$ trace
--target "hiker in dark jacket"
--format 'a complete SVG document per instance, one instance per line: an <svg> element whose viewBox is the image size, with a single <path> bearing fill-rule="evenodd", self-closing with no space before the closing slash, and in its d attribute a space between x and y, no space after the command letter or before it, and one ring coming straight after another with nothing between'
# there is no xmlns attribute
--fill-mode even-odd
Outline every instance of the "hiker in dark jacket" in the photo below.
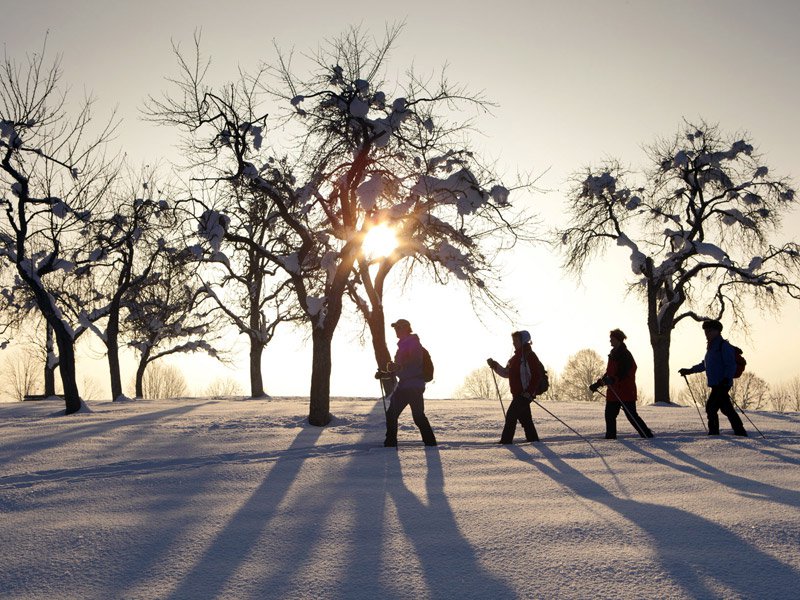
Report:
<svg viewBox="0 0 800 600"><path fill-rule="evenodd" d="M721 336L722 324L717 320L706 320L702 325L707 341L707 348L704 360L693 367L679 369L679 375L684 376L694 373L705 372L708 385L711 389L706 405L709 435L719 435L719 421L718 412L722 412L729 420L735 435L740 436L748 436L741 419L736 412L731 400L729 392L733 384L733 378L736 371L736 363L734 350L730 343Z"/></svg>
<svg viewBox="0 0 800 600"><path fill-rule="evenodd" d="M529 332L523 330L512 333L512 341L515 352L504 367L492 358L487 359L487 364L496 374L509 379L509 383L512 399L505 416L505 423L499 444L512 444L517 421L521 424L528 442L540 441L533 422L530 405L540 385L543 368L537 356L531 348L531 337Z"/></svg>
<svg viewBox="0 0 800 600"><path fill-rule="evenodd" d="M414 422L419 429L425 446L437 446L436 439L424 410L424 399L425 381L423 373L423 351L418 336L412 332L410 323L405 319L400 319L391 324L398 338L398 348L393 362L388 363L386 371L377 371L376 378L396 376L399 381L390 396L390 403L386 415L386 424L387 428L384 447L397 447L398 417L406 406L410 405Z"/></svg>
<svg viewBox="0 0 800 600"><path fill-rule="evenodd" d="M637 394L637 389L635 377L637 366L631 353L624 342L626 335L619 329L615 329L609 332L609 339L612 349L609 354L606 373L588 388L594 393L602 386L607 386L605 411L606 439L617 439L616 420L621 408L624 408L625 415L631 424L641 437L653 438L653 434L636 410Z"/></svg>

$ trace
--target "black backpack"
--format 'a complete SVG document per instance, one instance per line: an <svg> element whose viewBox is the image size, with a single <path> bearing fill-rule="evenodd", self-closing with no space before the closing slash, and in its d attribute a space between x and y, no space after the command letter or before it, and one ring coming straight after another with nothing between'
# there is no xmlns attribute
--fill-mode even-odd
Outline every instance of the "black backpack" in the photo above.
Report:
<svg viewBox="0 0 800 600"><path fill-rule="evenodd" d="M425 382L431 382L434 377L434 366L430 354L426 348L422 347L422 370L423 378Z"/></svg>
<svg viewBox="0 0 800 600"><path fill-rule="evenodd" d="M539 363L540 375L540 380L538 388L535 394L538 396L548 391L549 387L549 379L548 374L541 362Z"/></svg>
<svg viewBox="0 0 800 600"><path fill-rule="evenodd" d="M745 369L747 362L744 357L742 349L734 345L730 344L734 352L734 356L735 360L736 368L733 378L740 378Z"/></svg>

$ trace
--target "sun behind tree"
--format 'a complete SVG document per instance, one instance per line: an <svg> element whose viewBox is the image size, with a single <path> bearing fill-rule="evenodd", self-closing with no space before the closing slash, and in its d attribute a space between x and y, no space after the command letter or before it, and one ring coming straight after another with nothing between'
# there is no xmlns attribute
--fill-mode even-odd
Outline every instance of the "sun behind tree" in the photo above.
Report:
<svg viewBox="0 0 800 600"><path fill-rule="evenodd" d="M364 255L369 259L381 258L389 255L398 247L398 240L395 230L383 222L371 228L366 235L362 247Z"/></svg>

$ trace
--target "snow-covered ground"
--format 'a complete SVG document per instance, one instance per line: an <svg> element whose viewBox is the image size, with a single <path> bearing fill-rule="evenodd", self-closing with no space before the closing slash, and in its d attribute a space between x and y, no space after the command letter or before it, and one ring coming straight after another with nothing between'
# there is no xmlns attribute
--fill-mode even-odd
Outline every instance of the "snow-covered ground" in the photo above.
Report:
<svg viewBox="0 0 800 600"><path fill-rule="evenodd" d="M502 415L497 401L427 401L428 414L441 445L424 449L407 411L401 416L400 449L382 449L383 417L381 401L334 399L332 426L318 429L305 423L306 399L91 402L91 413L57 418L61 405L47 402L0 405L0 598L365 598L743 598L800 598L800 414L749 413L766 437L734 438L724 426L721 438L707 438L695 409L646 405L640 412L658 437L646 441L635 436L621 415L619 441L602 440L602 404L556 403L545 406L590 440L591 445L534 406L542 443L497 447Z"/></svg>

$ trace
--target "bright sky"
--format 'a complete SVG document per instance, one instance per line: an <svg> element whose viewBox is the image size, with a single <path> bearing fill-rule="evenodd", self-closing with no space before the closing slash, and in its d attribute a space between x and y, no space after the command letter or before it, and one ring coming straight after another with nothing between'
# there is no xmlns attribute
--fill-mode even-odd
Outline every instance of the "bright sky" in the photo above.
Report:
<svg viewBox="0 0 800 600"><path fill-rule="evenodd" d="M484 136L475 142L511 176L518 171L546 172L539 184L551 192L521 195L511 200L535 208L549 226L561 223L566 177L587 164L614 156L635 168L642 164L641 146L678 131L684 118L717 122L725 132L748 131L773 173L789 175L800 184L797 144L800 132L796 103L800 93L800 37L800 3L792 1L579 1L496 0L488 11L450 0L375 5L361 2L220 2L176 0L161 2L0 0L0 36L10 57L38 50L48 30L50 51L62 53L65 79L78 97L85 90L98 98L97 115L107 115L115 106L124 121L117 142L135 163L174 157L174 133L137 120L145 96L166 90L165 76L175 73L170 41L190 47L195 29L202 29L204 51L214 58L212 78L219 82L235 78L237 66L247 69L273 57L272 40L283 48L308 49L358 23L380 37L387 23L407 23L389 66L400 75L412 62L419 71L436 71L446 62L450 79L484 92L499 108L478 122ZM453 286L438 290L420 282L401 296L387 290L387 319L408 318L435 360L438 374L427 395L448 397L468 373L491 356L504 361L511 352L510 332L520 327L531 330L535 350L546 365L560 371L569 355L588 347L606 355L608 329L622 327L640 366L640 385L650 387L652 364L642 302L623 295L630 272L624 250L614 248L579 285L561 274L558 257L541 248L520 248L502 266L506 288L501 292L515 302L520 314L513 324L488 314L480 323L472 313L466 293ZM740 331L724 332L745 350L750 369L773 385L798 373L800 306L786 303L780 316L753 314L749 337ZM311 344L296 331L285 330L265 353L266 390L273 395L308 395ZM376 395L371 350L359 345L359 326L352 321L343 322L335 339L333 395ZM672 370L698 362L704 350L699 326L681 324L673 337ZM236 376L246 387L246 359L237 373L229 372L203 357L180 360L198 394L214 376ZM782 239L798 237L800 214L787 219ZM106 376L99 370L96 377L105 384Z"/></svg>

